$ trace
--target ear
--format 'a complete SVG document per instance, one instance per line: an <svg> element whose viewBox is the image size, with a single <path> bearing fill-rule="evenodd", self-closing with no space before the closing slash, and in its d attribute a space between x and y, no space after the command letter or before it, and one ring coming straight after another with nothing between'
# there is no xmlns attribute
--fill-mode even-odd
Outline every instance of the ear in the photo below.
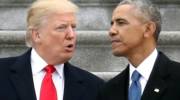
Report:
<svg viewBox="0 0 180 100"><path fill-rule="evenodd" d="M39 41L40 41L40 37L39 33L37 29L32 29L31 33L33 42L35 42L35 43Z"/></svg>
<svg viewBox="0 0 180 100"><path fill-rule="evenodd" d="M144 37L147 37L145 38L150 37L154 37L155 32L156 28L156 26L154 22L150 21L146 23L145 26L145 30Z"/></svg>

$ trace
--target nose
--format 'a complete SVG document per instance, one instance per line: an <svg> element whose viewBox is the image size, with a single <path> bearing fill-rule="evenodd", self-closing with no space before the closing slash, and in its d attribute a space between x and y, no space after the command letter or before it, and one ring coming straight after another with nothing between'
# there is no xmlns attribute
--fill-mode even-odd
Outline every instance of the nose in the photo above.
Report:
<svg viewBox="0 0 180 100"><path fill-rule="evenodd" d="M73 27L71 26L69 26L68 28L67 35L68 40L69 39L73 39L76 35L76 33Z"/></svg>
<svg viewBox="0 0 180 100"><path fill-rule="evenodd" d="M112 25L109 30L109 36L111 37L117 34L117 31L115 25Z"/></svg>

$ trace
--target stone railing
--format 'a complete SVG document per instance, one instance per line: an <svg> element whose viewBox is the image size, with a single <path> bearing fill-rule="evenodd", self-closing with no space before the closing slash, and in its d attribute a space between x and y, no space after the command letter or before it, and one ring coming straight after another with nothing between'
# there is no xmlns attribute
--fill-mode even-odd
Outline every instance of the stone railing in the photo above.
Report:
<svg viewBox="0 0 180 100"><path fill-rule="evenodd" d="M106 31L77 31L78 38L77 43L78 41L78 45L108 45L110 44L108 36L108 32ZM5 44L9 45L13 44L16 45L23 44L24 46L25 38L24 40L26 31L0 31L0 44L7 45ZM180 47L180 31L164 31L160 33L159 44L162 45L179 45Z"/></svg>
<svg viewBox="0 0 180 100"><path fill-rule="evenodd" d="M121 1L119 0L71 0L74 2L78 4L83 3L90 3L88 4L93 3L97 3L95 4L100 3L102 4L103 3L109 4L112 3L118 3ZM32 3L34 0L1 0L0 3L2 6L5 5L12 5L19 4L19 5ZM180 1L178 0L151 0L152 2L156 3L167 4L165 3L172 4L180 4Z"/></svg>
<svg viewBox="0 0 180 100"><path fill-rule="evenodd" d="M107 80L116 75L120 72L125 68L127 64L127 60L121 57L119 58L113 56L111 52L111 46L109 41L108 34L107 30L109 30L112 11L115 7L121 0L71 0L79 5L80 9L78 15L77 14L78 19L78 23L77 27L79 31L77 32L78 38L77 45L77 49L74 56L70 62L101 77L106 80ZM0 41L0 57L6 57L20 55L28 49L25 45L25 34L26 24L26 19L27 7L35 0L0 0ZM158 45L158 49L162 51L166 54L172 59L176 61L180 61L180 0L151 0L159 5L162 15L162 22L163 20L162 28L163 32L161 33Z"/></svg>
<svg viewBox="0 0 180 100"><path fill-rule="evenodd" d="M111 52L111 46L109 41L108 32L106 31L78 31L77 33L78 37L77 44L77 49L74 56L71 61L72 63L81 67L86 70L94 72L118 72L125 68L127 64L126 60L127 59L114 57ZM0 57L2 57L15 56L23 53L27 48L25 45L25 41L24 39L25 35L25 31L0 31ZM160 36L158 47L159 50L161 50L171 58L177 61L180 61L180 31L163 31Z"/></svg>

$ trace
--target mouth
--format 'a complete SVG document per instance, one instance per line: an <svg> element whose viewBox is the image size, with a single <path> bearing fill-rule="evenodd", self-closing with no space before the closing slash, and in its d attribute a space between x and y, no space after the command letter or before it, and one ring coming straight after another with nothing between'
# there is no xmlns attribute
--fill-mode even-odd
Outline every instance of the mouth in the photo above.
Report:
<svg viewBox="0 0 180 100"><path fill-rule="evenodd" d="M111 42L112 46L121 45L122 43L122 41L118 39L112 39Z"/></svg>
<svg viewBox="0 0 180 100"><path fill-rule="evenodd" d="M73 52L75 47L75 45L73 44L67 44L69 45L65 46L65 50L69 52Z"/></svg>
<svg viewBox="0 0 180 100"><path fill-rule="evenodd" d="M121 44L121 40L117 39L113 39L112 38L111 43L119 43L120 42Z"/></svg>
<svg viewBox="0 0 180 100"><path fill-rule="evenodd" d="M71 48L73 47L73 44L70 44L66 47Z"/></svg>

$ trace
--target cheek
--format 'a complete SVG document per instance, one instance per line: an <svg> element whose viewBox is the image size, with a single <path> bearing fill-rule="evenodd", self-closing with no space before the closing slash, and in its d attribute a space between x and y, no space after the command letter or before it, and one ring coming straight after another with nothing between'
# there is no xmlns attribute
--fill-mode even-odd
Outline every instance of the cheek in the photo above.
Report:
<svg viewBox="0 0 180 100"><path fill-rule="evenodd" d="M76 42L77 38L77 34L75 34L74 39Z"/></svg>
<svg viewBox="0 0 180 100"><path fill-rule="evenodd" d="M139 45L143 44L143 39L144 41L143 35L139 34L136 34L132 35L130 38L129 36L128 42L129 46L136 47L137 46L141 46Z"/></svg>
<svg viewBox="0 0 180 100"><path fill-rule="evenodd" d="M130 44L134 44L138 43L143 40L143 32L137 28L127 28L121 31L124 31L122 32L123 34L122 38L125 43Z"/></svg>
<svg viewBox="0 0 180 100"><path fill-rule="evenodd" d="M56 32L52 32L52 34L50 36L52 40L57 41L64 41L65 39L66 34L64 33L58 32L54 31Z"/></svg>

